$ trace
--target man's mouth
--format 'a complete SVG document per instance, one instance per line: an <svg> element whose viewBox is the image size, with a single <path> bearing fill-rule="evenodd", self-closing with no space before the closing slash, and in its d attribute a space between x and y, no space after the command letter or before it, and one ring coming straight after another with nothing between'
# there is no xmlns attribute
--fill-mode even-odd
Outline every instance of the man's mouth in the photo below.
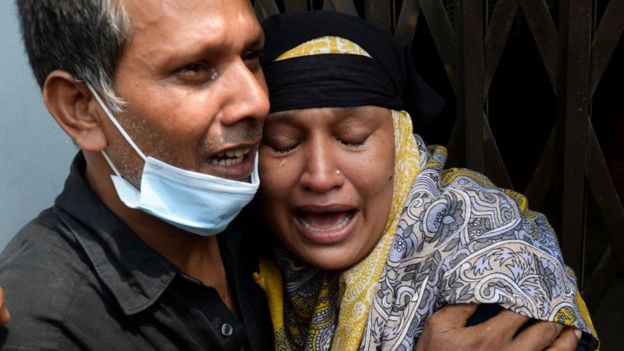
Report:
<svg viewBox="0 0 624 351"><path fill-rule="evenodd" d="M213 157L209 161L211 165L220 166L226 166L224 167L234 166L242 163L247 155L248 155L251 149L249 148L242 148L244 149L233 150L222 153L217 155Z"/></svg>

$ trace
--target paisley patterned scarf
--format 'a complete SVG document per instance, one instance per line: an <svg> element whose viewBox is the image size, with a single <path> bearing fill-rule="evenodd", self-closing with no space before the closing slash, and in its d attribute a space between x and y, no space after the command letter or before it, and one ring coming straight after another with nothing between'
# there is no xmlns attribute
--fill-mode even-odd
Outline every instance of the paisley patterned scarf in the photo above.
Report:
<svg viewBox="0 0 624 351"><path fill-rule="evenodd" d="M415 136L419 149L420 160L424 164L410 191L394 237L392 247L384 262L384 272L377 284L364 335L359 344L359 350L412 350L423 329L425 320L442 305L464 303L495 304L512 311L534 319L556 322L579 329L595 338L596 333L584 303L577 289L575 275L564 263L555 233L544 216L528 209L526 197L515 192L497 187L481 174L465 169L444 169L446 149L442 147L427 148L420 137Z"/></svg>
<svg viewBox="0 0 624 351"><path fill-rule="evenodd" d="M528 209L526 198L515 192L498 188L482 175L465 169L443 169L447 151L442 147L427 148L420 137L414 136L417 157L408 158L420 171L408 189L397 218L388 221L384 235L368 258L341 274L325 272L300 262L284 250L276 250L276 261L262 261L256 279L266 291L274 325L276 350L413 350L427 318L444 304L470 303L494 304L531 318L556 322L579 329L595 338L596 334L584 303L577 289L574 273L565 266L555 234L544 216ZM393 112L398 125L410 124L405 114Z"/></svg>

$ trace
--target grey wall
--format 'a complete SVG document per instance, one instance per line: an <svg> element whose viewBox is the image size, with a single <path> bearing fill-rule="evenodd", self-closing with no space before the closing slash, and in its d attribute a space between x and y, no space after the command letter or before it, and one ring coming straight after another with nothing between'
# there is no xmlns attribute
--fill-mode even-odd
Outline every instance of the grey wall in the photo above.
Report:
<svg viewBox="0 0 624 351"><path fill-rule="evenodd" d="M0 162L0 249L4 247L16 232L43 209L51 205L56 195L60 192L72 158L76 151L75 147L56 124L43 105L39 88L30 71L21 41L15 7L13 0L0 0Z"/></svg>

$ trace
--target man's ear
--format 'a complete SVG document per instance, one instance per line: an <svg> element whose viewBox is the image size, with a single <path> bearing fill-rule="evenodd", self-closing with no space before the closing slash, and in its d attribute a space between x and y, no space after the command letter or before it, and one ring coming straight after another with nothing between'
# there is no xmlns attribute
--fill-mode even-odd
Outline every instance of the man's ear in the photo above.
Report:
<svg viewBox="0 0 624 351"><path fill-rule="evenodd" d="M95 152L98 152L107 147L108 143L101 121L96 111L91 107L95 97L93 96L85 83L79 81L66 71L56 70L49 74L44 84L43 91L43 98L48 110L68 136L82 149Z"/></svg>

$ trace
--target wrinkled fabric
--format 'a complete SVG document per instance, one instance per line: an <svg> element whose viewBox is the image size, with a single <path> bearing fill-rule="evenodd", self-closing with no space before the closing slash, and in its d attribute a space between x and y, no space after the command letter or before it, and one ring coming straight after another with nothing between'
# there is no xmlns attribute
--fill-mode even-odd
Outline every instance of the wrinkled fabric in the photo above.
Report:
<svg viewBox="0 0 624 351"><path fill-rule="evenodd" d="M437 116L444 104L443 99L425 83L415 70L409 47L389 39L388 35L363 19L330 11L313 11L305 13L281 14L270 17L262 23L266 39L261 61L268 87L272 112L315 107L349 107L371 105L407 111L413 119L416 130ZM284 59L281 55L303 43L325 37L339 37L356 44L358 50L351 45L335 45L330 52L317 51L318 46L307 46L304 52Z"/></svg>
<svg viewBox="0 0 624 351"><path fill-rule="evenodd" d="M347 296L342 292L349 283L346 275L323 271L300 262L284 250L276 251L277 264L265 261L261 263L261 274L265 286L283 282L283 290L267 289L272 315L276 310L276 304L281 305L287 327L276 331L276 349L285 350L396 350L412 350L423 329L425 320L442 305L462 303L498 304L507 309L534 319L558 322L579 329L588 334L597 336L577 287L575 275L565 264L554 232L543 215L528 209L526 198L515 192L495 187L484 175L465 169L444 169L446 150L442 147L426 148L421 138L415 135L421 169L409 191L395 232L385 234L373 252L385 244L385 237L392 237L388 254L378 262L384 269L378 280L372 284L372 300L369 311L365 309L366 301L360 300L347 307L344 303ZM338 319L338 315L367 315L363 334L355 334L352 321ZM305 326L293 328L289 325L305 322Z"/></svg>
<svg viewBox="0 0 624 351"><path fill-rule="evenodd" d="M0 350L150 350L246 350L265 351L273 347L269 315L263 292L250 277L257 268L257 238L244 225L247 217L242 217L233 223L224 235L217 236L228 281L235 297L239 314L234 314L223 301L217 290L186 274L147 245L101 201L91 189L85 175L87 163L80 152L75 159L63 190L51 208L45 210L18 233L0 254L0 279L12 317L11 322L0 330ZM230 334L221 333L226 324Z"/></svg>

